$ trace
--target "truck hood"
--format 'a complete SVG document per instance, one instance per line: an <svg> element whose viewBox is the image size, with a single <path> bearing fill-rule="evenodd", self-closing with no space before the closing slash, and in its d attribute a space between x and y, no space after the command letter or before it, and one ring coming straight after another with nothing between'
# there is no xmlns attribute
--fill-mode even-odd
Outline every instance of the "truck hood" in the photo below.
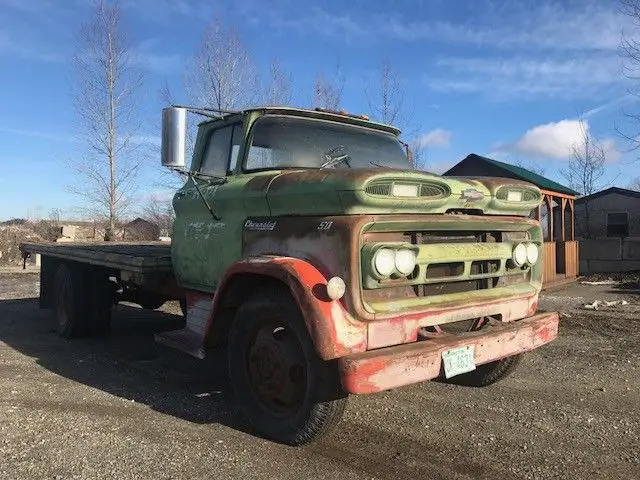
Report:
<svg viewBox="0 0 640 480"><path fill-rule="evenodd" d="M504 178L482 177L444 177L420 171L383 168L354 169L290 170L258 177L254 185L265 193L271 216L290 215L323 215L413 213L431 214L452 211L471 211L484 214L527 215L542 202L542 194L536 186L525 182Z"/></svg>

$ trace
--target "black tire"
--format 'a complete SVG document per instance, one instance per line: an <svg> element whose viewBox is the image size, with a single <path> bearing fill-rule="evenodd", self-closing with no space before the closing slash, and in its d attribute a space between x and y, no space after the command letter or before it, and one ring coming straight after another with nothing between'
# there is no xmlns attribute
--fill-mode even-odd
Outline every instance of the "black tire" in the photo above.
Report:
<svg viewBox="0 0 640 480"><path fill-rule="evenodd" d="M445 381L448 383L465 386L476 387L485 387L505 378L513 372L521 360L521 354L519 354L478 366L474 371L459 375Z"/></svg>
<svg viewBox="0 0 640 480"><path fill-rule="evenodd" d="M53 314L56 324L58 334L66 339L88 335L105 335L108 331L110 326L113 294L113 288L106 275L99 272L92 272L80 266L71 264L59 264L54 275L53 296Z"/></svg>
<svg viewBox="0 0 640 480"><path fill-rule="evenodd" d="M77 275L76 270L65 264L59 264L54 275L52 312L55 320L57 333L64 338L71 338L79 336L83 334L85 330L85 326L83 320L83 315L86 310L86 283L76 280Z"/></svg>
<svg viewBox="0 0 640 480"><path fill-rule="evenodd" d="M336 363L323 361L317 354L298 307L287 290L277 288L253 296L239 308L230 330L228 338L228 354L230 381L234 391L235 400L245 418L257 433L272 440L289 445L301 445L321 437L339 422L346 405L346 396L341 388Z"/></svg>

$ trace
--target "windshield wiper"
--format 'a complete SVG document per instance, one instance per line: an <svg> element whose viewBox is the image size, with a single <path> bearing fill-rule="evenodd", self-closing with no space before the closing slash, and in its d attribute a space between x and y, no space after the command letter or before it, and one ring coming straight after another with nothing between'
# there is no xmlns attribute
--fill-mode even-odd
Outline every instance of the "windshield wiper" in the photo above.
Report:
<svg viewBox="0 0 640 480"><path fill-rule="evenodd" d="M226 177L213 174L210 174L202 172L189 172L189 175L196 178L206 180L210 180L208 181L215 180L219 181L222 183L226 183L227 179Z"/></svg>
<svg viewBox="0 0 640 480"><path fill-rule="evenodd" d="M350 162L351 158L349 154L346 152L346 148L342 145L333 148L324 153L325 162L320 165L320 169L333 167L339 164L344 162L347 166L347 167L351 168Z"/></svg>
<svg viewBox="0 0 640 480"><path fill-rule="evenodd" d="M376 163L372 161L368 162L372 165L376 167L383 168L388 168L387 166Z"/></svg>

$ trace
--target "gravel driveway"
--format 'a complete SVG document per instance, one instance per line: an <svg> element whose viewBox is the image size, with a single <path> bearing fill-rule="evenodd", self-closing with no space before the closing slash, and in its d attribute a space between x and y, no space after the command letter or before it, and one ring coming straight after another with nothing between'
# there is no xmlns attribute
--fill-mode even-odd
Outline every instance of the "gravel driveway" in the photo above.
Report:
<svg viewBox="0 0 640 480"><path fill-rule="evenodd" d="M48 312L37 308L37 271L0 270L0 478L15 479L180 478L415 479L640 478L640 298L635 290L618 290L612 285L594 286L576 285L546 294L540 307L563 311L560 339L526 356L513 376L489 388L474 389L437 383L417 385L371 396L353 397L338 429L317 443L300 448L288 448L250 435L237 420L219 354L202 362L153 343L153 333L178 323L176 305L168 305L165 312L150 312L122 304L115 312L113 334L106 340L65 341L55 336ZM629 304L584 311L581 305L597 300L625 299Z"/></svg>

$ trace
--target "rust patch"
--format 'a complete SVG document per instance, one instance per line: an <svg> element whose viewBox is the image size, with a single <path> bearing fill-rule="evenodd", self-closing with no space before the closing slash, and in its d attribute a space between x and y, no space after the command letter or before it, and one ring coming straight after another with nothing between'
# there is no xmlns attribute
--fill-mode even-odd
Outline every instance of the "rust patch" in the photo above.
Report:
<svg viewBox="0 0 640 480"><path fill-rule="evenodd" d="M474 360L477 366L537 348L551 341L557 337L559 317L557 313L545 313L516 322L494 326L490 329L458 335L438 335L428 340L400 346L368 351L340 359L339 366L343 387L347 392L357 394L367 394L433 379L440 375L442 351L465 346L474 346Z"/></svg>
<svg viewBox="0 0 640 480"><path fill-rule="evenodd" d="M250 258L231 264L213 298L213 312L209 317L205 329L207 333L212 331L212 326L220 307L220 299L224 294L225 288L234 276L241 273L251 273L273 277L285 283L298 304L315 347L321 358L328 360L345 356L352 353L365 351L367 346L366 324L355 319L347 311L341 301L327 301L317 298L313 293L314 286L326 285L327 279L321 272L308 262L297 258L285 257L262 257Z"/></svg>

